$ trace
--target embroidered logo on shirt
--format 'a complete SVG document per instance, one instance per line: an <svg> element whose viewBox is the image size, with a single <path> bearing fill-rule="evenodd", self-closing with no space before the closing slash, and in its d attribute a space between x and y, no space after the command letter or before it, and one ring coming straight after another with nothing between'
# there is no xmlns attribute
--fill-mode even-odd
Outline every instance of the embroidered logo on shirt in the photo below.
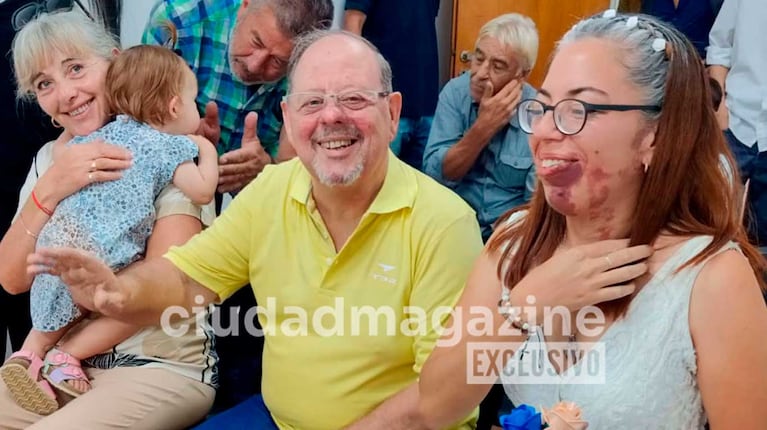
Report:
<svg viewBox="0 0 767 430"><path fill-rule="evenodd" d="M396 267L396 266L384 264L382 263L378 263L378 265L383 271L384 272L389 272L395 269Z"/></svg>
<svg viewBox="0 0 767 430"><path fill-rule="evenodd" d="M375 272L371 275L373 279L391 284L393 285L397 283L397 279L389 275L392 271L396 269L396 266L381 263L377 263L378 266L383 273L375 273Z"/></svg>

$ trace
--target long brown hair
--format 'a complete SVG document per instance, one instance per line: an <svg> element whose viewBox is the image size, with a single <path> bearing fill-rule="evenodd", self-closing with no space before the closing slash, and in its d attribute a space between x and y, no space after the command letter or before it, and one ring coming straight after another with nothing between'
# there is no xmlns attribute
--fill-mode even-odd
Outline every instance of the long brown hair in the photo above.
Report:
<svg viewBox="0 0 767 430"><path fill-rule="evenodd" d="M711 106L711 97L707 74L693 46L674 29L650 17L642 15L620 15L612 17L596 16L580 22L565 35L560 45L584 38L597 38L614 42L622 49L623 61L634 84L644 89L647 103L663 105L661 113L647 119L658 122L653 158L640 189L629 237L631 245L652 244L663 230L678 236L708 235L714 238L705 249L684 264L682 268L702 262L731 240L737 242L756 274L761 287L765 287L761 274L767 266L759 251L748 242L747 235L739 217L739 178L737 168ZM522 210L529 211L523 219L512 226L503 227L491 240L487 248L493 251L503 250L497 273L511 289L532 269L549 259L565 237L565 217L548 206L540 181L530 204L510 211L497 223L501 227L512 213ZM619 317L625 315L633 295L599 305L606 313ZM637 16L636 25L627 24L631 16ZM519 246L505 247L505 243L514 243ZM728 163L729 173L723 163Z"/></svg>

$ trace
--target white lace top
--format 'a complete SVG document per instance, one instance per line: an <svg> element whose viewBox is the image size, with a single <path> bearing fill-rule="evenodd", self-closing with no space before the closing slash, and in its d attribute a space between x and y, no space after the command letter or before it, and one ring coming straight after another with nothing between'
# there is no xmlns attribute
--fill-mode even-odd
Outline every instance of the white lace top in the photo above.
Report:
<svg viewBox="0 0 767 430"><path fill-rule="evenodd" d="M604 348L603 360L581 360L560 375L556 374L548 358L535 362L550 384L537 384L544 376L525 377L520 372L535 357L548 357L541 328L534 330L525 344L517 350L505 367L502 377L506 393L514 405L529 404L540 411L541 407L549 408L561 400L576 402L581 407L590 429L702 429L706 421L697 380L696 354L692 341L689 324L689 307L692 288L703 264L696 265L675 273L677 269L705 248L712 241L710 236L700 236L689 240L676 251L636 296L624 318L613 323L598 341ZM598 375L599 365L603 366L604 384L573 384L585 375ZM737 248L737 244L729 243L718 252ZM581 366L592 366L590 372Z"/></svg>

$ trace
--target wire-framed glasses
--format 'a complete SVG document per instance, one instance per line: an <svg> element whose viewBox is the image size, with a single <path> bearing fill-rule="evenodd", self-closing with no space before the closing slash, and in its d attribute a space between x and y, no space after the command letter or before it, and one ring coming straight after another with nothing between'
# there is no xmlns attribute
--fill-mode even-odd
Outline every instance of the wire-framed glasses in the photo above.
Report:
<svg viewBox="0 0 767 430"><path fill-rule="evenodd" d="M300 92L288 94L282 98L288 105L292 109L303 115L310 115L318 112L325 108L331 99L339 106L344 109L352 111L358 111L374 104L381 98L387 97L390 93L386 91L370 90L349 90L341 92L328 94L317 92Z"/></svg>

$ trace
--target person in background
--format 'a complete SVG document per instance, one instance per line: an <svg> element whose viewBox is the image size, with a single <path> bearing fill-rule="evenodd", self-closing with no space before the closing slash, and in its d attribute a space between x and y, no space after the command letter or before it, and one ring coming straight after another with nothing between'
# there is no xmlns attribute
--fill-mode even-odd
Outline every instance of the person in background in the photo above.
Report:
<svg viewBox="0 0 767 430"><path fill-rule="evenodd" d="M528 145L528 136L519 127L515 112L520 99L535 97L535 89L525 82L536 61L539 41L536 26L530 18L517 14L505 14L491 20L481 28L476 42L470 71L449 81L441 92L424 157L424 172L450 188L467 201L477 213L484 241L490 237L495 222L501 214L528 201L535 185L533 158Z"/></svg>
<svg viewBox="0 0 767 430"><path fill-rule="evenodd" d="M219 183L219 192L237 192L258 175L266 165L276 161L283 121L279 104L286 91L285 75L295 36L316 28L329 28L332 22L333 6L331 0L161 0L154 6L141 41L146 44L166 45L170 38L167 23L172 23L177 33L177 52L189 65L197 77L199 85L198 104L205 117L203 135L216 144L219 152L221 169Z"/></svg>
<svg viewBox="0 0 767 430"><path fill-rule="evenodd" d="M417 169L422 170L423 154L430 131L439 91L439 75L437 41L435 22L439 8L439 0L346 0L345 6L344 29L363 36L374 44L391 65L393 74L393 88L403 94L403 109L398 128L397 136L391 145L392 150L404 161Z"/></svg>
<svg viewBox="0 0 767 430"><path fill-rule="evenodd" d="M724 98L717 112L717 118L735 158L742 181L750 181L747 199L746 221L751 237L761 248L762 254L767 254L767 158L763 155L767 149L767 46L762 42L767 34L763 19L767 14L767 2L756 0L725 0L710 33L710 43L706 58L709 74L723 88Z"/></svg>
<svg viewBox="0 0 767 430"><path fill-rule="evenodd" d="M693 44L698 52L701 59L706 59L706 49L709 43L709 34L722 2L721 0L642 0L641 5L641 12L655 17L672 25L685 35Z"/></svg>

